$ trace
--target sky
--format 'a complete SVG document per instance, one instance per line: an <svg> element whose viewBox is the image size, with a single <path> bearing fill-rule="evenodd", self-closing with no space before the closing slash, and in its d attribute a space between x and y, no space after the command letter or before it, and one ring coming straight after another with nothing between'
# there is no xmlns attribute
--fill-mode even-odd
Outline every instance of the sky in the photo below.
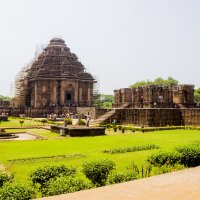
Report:
<svg viewBox="0 0 200 200"><path fill-rule="evenodd" d="M53 37L60 37L64 39L67 45L78 57L80 61L92 75L96 76L99 83L100 92L106 94L114 94L112 90L127 87L138 81L149 79L151 80L159 77L166 78L170 76L176 79L182 84L194 84L196 88L200 87L200 0L16 0L0 0L0 94L10 96L17 73L32 60L37 49L43 45L46 45Z"/></svg>

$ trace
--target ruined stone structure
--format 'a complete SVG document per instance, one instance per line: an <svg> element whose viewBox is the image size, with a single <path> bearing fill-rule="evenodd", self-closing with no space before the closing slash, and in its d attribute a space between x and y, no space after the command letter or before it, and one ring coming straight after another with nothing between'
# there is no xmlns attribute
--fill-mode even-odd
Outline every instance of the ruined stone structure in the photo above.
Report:
<svg viewBox="0 0 200 200"><path fill-rule="evenodd" d="M195 107L194 100L194 85L189 85L169 86L150 85L146 86L142 86L133 88L123 88L118 90L114 90L114 94L115 98L114 107L124 107L124 105L129 105L129 107L138 108L180 108L184 107L189 108Z"/></svg>
<svg viewBox="0 0 200 200"><path fill-rule="evenodd" d="M14 107L20 107L43 108L57 106L68 106L72 105L85 106L93 106L93 85L95 82L93 76L85 71L85 67L79 62L77 56L73 53L71 53L69 48L66 45L64 40L59 38L53 38L50 42L46 48L44 48L43 52L27 67L20 72L20 76L16 82L16 96L14 99Z"/></svg>

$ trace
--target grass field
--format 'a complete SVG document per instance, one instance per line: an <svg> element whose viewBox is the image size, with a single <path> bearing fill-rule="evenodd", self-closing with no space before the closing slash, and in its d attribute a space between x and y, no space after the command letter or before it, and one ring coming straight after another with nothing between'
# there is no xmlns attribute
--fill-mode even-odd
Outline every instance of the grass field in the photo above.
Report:
<svg viewBox="0 0 200 200"><path fill-rule="evenodd" d="M122 170L126 168L132 160L140 167L145 164L146 158L153 153L162 150L172 150L177 146L200 142L200 130L176 130L160 131L145 133L137 132L133 133L127 131L124 135L120 132L115 133L112 131L106 131L107 136L85 137L78 137L74 138L66 137L62 137L55 133L51 133L50 131L41 129L31 129L30 131L48 138L48 140L20 141L0 141L0 163L4 164L7 171L14 173L16 179L26 181L31 170L35 169L41 166L50 165L56 165L63 164L77 167L81 172L81 166L84 161L100 158L108 158L114 161L117 165L117 169ZM148 144L154 144L160 146L160 149L142 151L116 154L109 154L103 153L103 150L108 150L112 148L147 145ZM36 157L39 159L33 160L34 159L15 160L13 159L34 158ZM46 156L59 156L52 158L39 158ZM21 131L16 129L8 131ZM60 157L61 155L65 155L65 157ZM78 155L73 156L74 154ZM1 126L3 126L2 122Z"/></svg>

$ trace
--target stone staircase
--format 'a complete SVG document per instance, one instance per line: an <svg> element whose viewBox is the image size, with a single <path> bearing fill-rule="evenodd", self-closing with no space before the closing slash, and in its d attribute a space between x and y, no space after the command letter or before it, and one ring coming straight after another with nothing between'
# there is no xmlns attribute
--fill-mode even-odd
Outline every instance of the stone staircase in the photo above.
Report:
<svg viewBox="0 0 200 200"><path fill-rule="evenodd" d="M105 121L112 117L115 113L115 109L112 110L107 112L96 119L90 124L92 125L96 125L104 123Z"/></svg>
<svg viewBox="0 0 200 200"><path fill-rule="evenodd" d="M115 109L111 109L113 110L107 112L96 119L91 123L91 125L95 125L102 124L107 121L115 115ZM128 108L130 105L130 103L124 103L119 107L122 108ZM110 123L109 121L108 123Z"/></svg>

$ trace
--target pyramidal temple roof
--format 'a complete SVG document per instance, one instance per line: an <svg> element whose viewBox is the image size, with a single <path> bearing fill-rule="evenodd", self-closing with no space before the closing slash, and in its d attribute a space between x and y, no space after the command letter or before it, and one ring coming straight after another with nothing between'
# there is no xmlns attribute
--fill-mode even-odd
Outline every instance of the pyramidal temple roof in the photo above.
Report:
<svg viewBox="0 0 200 200"><path fill-rule="evenodd" d="M34 60L31 66L28 71L28 79L30 80L43 79L70 79L87 80L94 82L94 79L91 74L85 72L85 67L78 61L78 57L73 52L72 54L70 50L66 45L64 40L59 38L53 38L55 39L51 39L49 44L48 45L37 58L38 59Z"/></svg>

